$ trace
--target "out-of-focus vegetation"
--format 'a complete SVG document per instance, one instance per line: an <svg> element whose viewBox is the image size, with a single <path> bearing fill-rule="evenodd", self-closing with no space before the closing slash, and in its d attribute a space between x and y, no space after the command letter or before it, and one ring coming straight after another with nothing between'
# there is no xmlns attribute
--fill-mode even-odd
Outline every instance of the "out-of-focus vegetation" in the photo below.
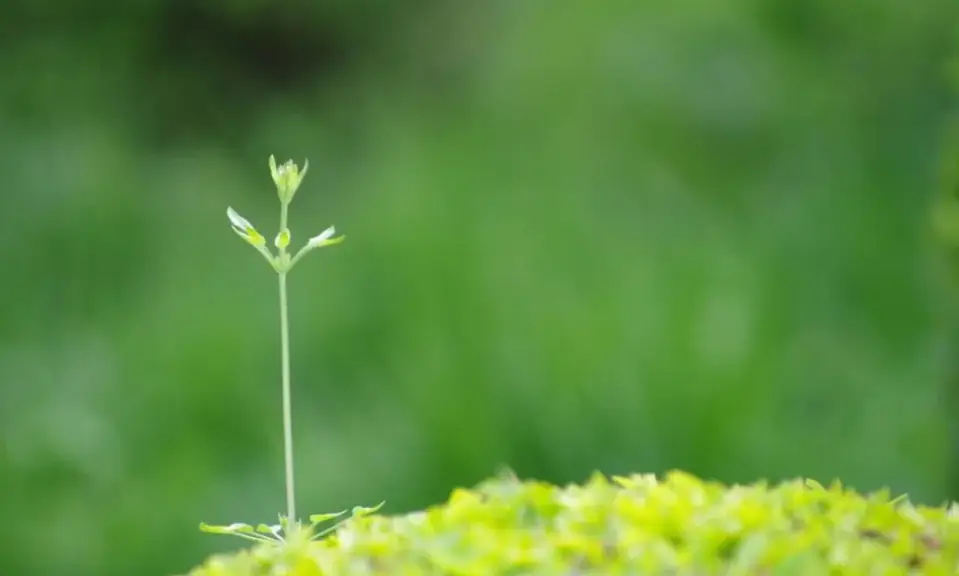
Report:
<svg viewBox="0 0 959 576"><path fill-rule="evenodd" d="M949 264L929 225L929 208L940 189L941 146L954 99L947 61L959 52L958 7L954 1L826 0L635 2L294 2L130 2L114 6L7 0L0 16L0 261L0 513L0 574L122 576L181 572L229 543L198 533L198 522L271 521L283 506L275 285L253 253L236 243L223 214L229 203L263 227L277 212L266 157L310 159L310 176L297 196L293 230L318 230L334 223L351 241L299 267L291 288L298 497L305 514L387 499L388 513L422 508L510 463L521 474L566 483L598 469L610 474L680 469L730 482L801 476L841 479L863 490L887 484L919 501L938 502L959 493L955 320L947 313L959 295L943 281Z"/></svg>

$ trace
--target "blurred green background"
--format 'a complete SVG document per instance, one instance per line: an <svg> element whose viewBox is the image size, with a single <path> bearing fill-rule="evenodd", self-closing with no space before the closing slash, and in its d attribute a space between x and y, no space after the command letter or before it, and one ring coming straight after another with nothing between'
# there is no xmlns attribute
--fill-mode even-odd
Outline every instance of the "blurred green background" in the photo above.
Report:
<svg viewBox="0 0 959 576"><path fill-rule="evenodd" d="M523 477L579 482L596 468L610 474L680 469L729 482L795 477L840 478L862 490L887 486L933 504L959 496L959 365L955 291L943 280L950 267L928 226L929 206L941 188L942 143L954 110L947 62L959 52L959 5L953 0L506 1L372 0L144 0L107 4L6 0L0 14L0 271L0 573L14 575L160 575L184 572L212 552L244 544L198 532L198 522L271 521L284 507L275 275L231 232L224 212L230 204L272 238L279 215L266 158L310 160L310 172L291 209L295 245L333 223L349 237L344 245L312 255L290 276L298 504L304 515L387 500L387 512L403 512L442 501L454 486L474 484L507 463Z"/></svg>

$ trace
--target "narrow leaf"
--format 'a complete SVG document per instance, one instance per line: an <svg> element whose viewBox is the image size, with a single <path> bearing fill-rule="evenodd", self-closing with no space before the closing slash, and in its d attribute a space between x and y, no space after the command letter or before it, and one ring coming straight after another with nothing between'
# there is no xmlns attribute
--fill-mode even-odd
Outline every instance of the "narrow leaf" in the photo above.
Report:
<svg viewBox="0 0 959 576"><path fill-rule="evenodd" d="M200 528L204 532L224 534L249 533L255 532L254 531L253 527L247 524L241 523L234 523L226 526L220 525L209 525L205 523L201 523Z"/></svg>
<svg viewBox="0 0 959 576"><path fill-rule="evenodd" d="M375 513L386 503L383 501L377 505L373 507L369 507L355 506L352 510L352 517L360 517Z"/></svg>
<svg viewBox="0 0 959 576"><path fill-rule="evenodd" d="M348 510L344 510L336 513L332 513L314 514L310 516L310 521L314 526L318 524L323 523L328 521L339 517L345 514Z"/></svg>

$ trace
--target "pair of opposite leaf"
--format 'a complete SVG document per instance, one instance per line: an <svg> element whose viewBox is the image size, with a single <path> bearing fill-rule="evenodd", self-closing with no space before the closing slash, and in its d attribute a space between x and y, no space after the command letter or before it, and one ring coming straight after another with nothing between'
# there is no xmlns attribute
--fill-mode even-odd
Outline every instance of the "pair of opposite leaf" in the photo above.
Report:
<svg viewBox="0 0 959 576"><path fill-rule="evenodd" d="M340 243L345 240L345 236L334 237L336 227L330 226L321 233L310 238L306 244L291 258L287 251L291 238L290 230L284 226L274 240L274 246L279 250L275 256L266 245L266 240L249 221L237 213L232 207L228 207L227 214L235 233L257 249L278 273L288 272L302 256L314 249ZM286 211L308 170L308 160L301 171L293 161L288 161L278 167L274 158L271 154L269 161L271 172L283 210L285 220Z"/></svg>

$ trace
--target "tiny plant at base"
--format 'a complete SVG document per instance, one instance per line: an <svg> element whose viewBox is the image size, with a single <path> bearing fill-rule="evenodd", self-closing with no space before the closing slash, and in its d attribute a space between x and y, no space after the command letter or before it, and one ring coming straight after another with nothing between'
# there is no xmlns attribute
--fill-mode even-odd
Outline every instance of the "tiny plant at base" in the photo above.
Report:
<svg viewBox="0 0 959 576"><path fill-rule="evenodd" d="M227 215L235 233L255 248L266 260L278 276L281 335L281 372L284 443L285 477L287 512L286 516L280 515L278 525L260 524L256 526L241 523L219 526L201 523L200 528L204 532L233 535L255 541L286 542L293 536L300 534L301 525L296 515L294 483L294 460L292 444L292 416L289 327L287 292L287 275L302 258L312 250L341 243L346 236L335 236L335 229L332 225L318 235L311 237L303 247L291 257L289 250L292 235L288 227L288 216L289 206L308 170L308 162L304 163L302 171L290 160L279 166L271 154L269 165L280 203L280 219L279 230L273 242L276 252L267 247L265 237L247 220L241 216L231 207L227 207ZM311 515L308 530L311 539L322 538L333 531L345 520L374 513L382 506L382 502L374 507L354 507L350 517L343 518L347 511L336 513ZM316 532L317 526L335 520L334 524Z"/></svg>
<svg viewBox="0 0 959 576"><path fill-rule="evenodd" d="M201 523L201 530L207 533L232 535L257 542L286 542L292 533L284 528L285 520L281 515L279 524L272 525L260 524L255 526L243 523L235 523L224 526L215 526ZM347 510L334 513L314 514L310 516L309 535L311 540L321 539L336 530L339 525L346 519L360 517L375 513L383 506L384 501L374 507L365 507L357 506L352 509L351 514L348 518L343 518ZM336 520L333 524L317 531L317 526Z"/></svg>

